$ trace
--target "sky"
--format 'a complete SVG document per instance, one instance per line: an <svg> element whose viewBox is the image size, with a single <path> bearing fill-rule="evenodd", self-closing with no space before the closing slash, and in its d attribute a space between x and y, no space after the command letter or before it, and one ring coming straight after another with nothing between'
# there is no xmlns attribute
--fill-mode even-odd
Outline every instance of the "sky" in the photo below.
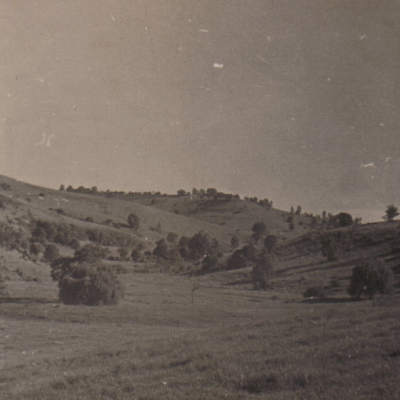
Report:
<svg viewBox="0 0 400 400"><path fill-rule="evenodd" d="M367 221L380 220L388 204L400 205L400 1L389 0L36 0L2 0L0 4L0 174L42 186L58 188L60 184L129 191L156 191L175 193L178 189L207 188L213 187L225 192L273 200L275 207L286 210L301 204L304 211L313 213L346 211Z"/></svg>

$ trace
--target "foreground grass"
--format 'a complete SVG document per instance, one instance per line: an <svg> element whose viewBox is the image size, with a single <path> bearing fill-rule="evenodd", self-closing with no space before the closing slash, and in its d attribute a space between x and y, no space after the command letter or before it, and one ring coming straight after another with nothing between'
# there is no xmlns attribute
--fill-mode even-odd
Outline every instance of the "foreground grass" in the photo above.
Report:
<svg viewBox="0 0 400 400"><path fill-rule="evenodd" d="M0 391L6 399L178 399L316 399L400 399L398 380L400 370L400 324L398 308L392 307L372 307L370 302L312 303L271 300L271 293L202 286L195 294L194 303L191 302L191 282L187 278L137 274L126 277L128 289L127 297L119 306L102 308L55 306L51 299L9 299L0 304L0 343L2 351L2 363L0 373Z"/></svg>

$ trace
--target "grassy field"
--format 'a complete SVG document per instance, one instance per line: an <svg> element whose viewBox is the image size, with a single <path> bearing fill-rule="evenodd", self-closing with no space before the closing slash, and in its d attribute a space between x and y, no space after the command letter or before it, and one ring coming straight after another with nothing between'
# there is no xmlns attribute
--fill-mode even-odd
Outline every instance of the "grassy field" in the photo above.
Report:
<svg viewBox="0 0 400 400"><path fill-rule="evenodd" d="M194 278L156 274L131 273L122 276L127 288L125 299L116 307L57 306L57 287L50 280L39 283L22 281L8 282L10 296L0 299L0 344L1 354L0 391L4 399L247 399L400 399L398 378L400 371L400 330L399 307L393 302L381 307L373 307L370 301L351 302L344 293L329 301L303 300L295 290L252 291L243 286L226 284L239 278L233 272ZM193 284L200 286L191 299Z"/></svg>

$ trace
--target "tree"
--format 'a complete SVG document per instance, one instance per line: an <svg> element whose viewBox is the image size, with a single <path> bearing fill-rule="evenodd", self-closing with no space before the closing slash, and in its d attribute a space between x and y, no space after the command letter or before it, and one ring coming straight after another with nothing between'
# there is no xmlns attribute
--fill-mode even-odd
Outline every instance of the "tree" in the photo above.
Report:
<svg viewBox="0 0 400 400"><path fill-rule="evenodd" d="M208 253L210 249L210 242L208 234L201 230L191 238L189 240L187 244L189 248L190 252L190 258L194 260L201 258L208 254Z"/></svg>
<svg viewBox="0 0 400 400"><path fill-rule="evenodd" d="M335 243L333 239L329 236L323 236L320 241L321 245L322 255L327 258L328 261L333 261L337 260L337 248Z"/></svg>
<svg viewBox="0 0 400 400"><path fill-rule="evenodd" d="M64 191L65 190L65 186L62 184L61 183L59 190L60 191Z"/></svg>
<svg viewBox="0 0 400 400"><path fill-rule="evenodd" d="M47 236L45 230L41 227L39 226L35 228L35 229L32 233L32 239L37 242L42 243L46 241Z"/></svg>
<svg viewBox="0 0 400 400"><path fill-rule="evenodd" d="M266 234L267 230L265 223L261 221L262 222L258 222L254 223L252 228L253 234L252 236L254 240L258 243L259 240Z"/></svg>
<svg viewBox="0 0 400 400"><path fill-rule="evenodd" d="M232 237L230 243L232 249L236 249L239 245L239 240L237 236L236 235Z"/></svg>
<svg viewBox="0 0 400 400"><path fill-rule="evenodd" d="M302 207L301 206L297 206L296 212L295 213L296 215L300 215L302 211Z"/></svg>
<svg viewBox="0 0 400 400"><path fill-rule="evenodd" d="M182 189L181 189L177 191L177 194L179 197L184 196L186 195L186 191Z"/></svg>
<svg viewBox="0 0 400 400"><path fill-rule="evenodd" d="M164 259L168 259L169 255L169 251L168 246L165 240L166 239L161 239L156 243L157 245L153 251L153 255Z"/></svg>
<svg viewBox="0 0 400 400"><path fill-rule="evenodd" d="M218 257L214 254L209 254L203 259L202 264L202 269L206 271L214 269L218 263Z"/></svg>
<svg viewBox="0 0 400 400"><path fill-rule="evenodd" d="M236 250L227 261L227 269L239 269L249 267L255 259L256 252L255 248L251 245L246 245L240 249Z"/></svg>
<svg viewBox="0 0 400 400"><path fill-rule="evenodd" d="M7 290L6 281L2 274L0 274L0 296L6 296L8 294Z"/></svg>
<svg viewBox="0 0 400 400"><path fill-rule="evenodd" d="M268 253L272 252L275 247L277 243L277 239L276 236L272 235L268 235L264 240L264 246L266 250Z"/></svg>
<svg viewBox="0 0 400 400"><path fill-rule="evenodd" d="M335 219L341 227L345 227L353 225L353 219L351 215L347 213L343 212L341 212L335 216Z"/></svg>
<svg viewBox="0 0 400 400"><path fill-rule="evenodd" d="M43 252L43 247L40 243L36 242L34 242L30 245L29 249L30 253L36 256Z"/></svg>
<svg viewBox="0 0 400 400"><path fill-rule="evenodd" d="M75 250L75 251L80 249L81 246L79 240L75 239L74 239L70 241L68 245L70 246L68 247L70 247Z"/></svg>
<svg viewBox="0 0 400 400"><path fill-rule="evenodd" d="M173 244L174 242L175 244L178 238L178 235L176 233L172 232L168 233L168 234L166 238L167 242Z"/></svg>
<svg viewBox="0 0 400 400"><path fill-rule="evenodd" d="M272 257L264 253L259 257L258 257L254 266L251 273L253 285L254 289L266 289L274 273Z"/></svg>
<svg viewBox="0 0 400 400"><path fill-rule="evenodd" d="M122 260L126 260L129 254L128 249L124 247L120 247L118 250L119 255Z"/></svg>
<svg viewBox="0 0 400 400"><path fill-rule="evenodd" d="M60 257L59 251L57 247L55 245L51 244L46 246L43 256L44 256L44 260L48 262L52 262L58 258Z"/></svg>
<svg viewBox="0 0 400 400"><path fill-rule="evenodd" d="M131 253L131 257L132 261L136 262L139 261L139 260L141 256L140 251L138 249L134 249Z"/></svg>
<svg viewBox="0 0 400 400"><path fill-rule="evenodd" d="M218 192L217 189L213 188L208 188L206 192L207 196L212 197L216 196Z"/></svg>
<svg viewBox="0 0 400 400"><path fill-rule="evenodd" d="M397 206L392 205L388 205L386 211L386 215L382 218L388 222L391 222L399 215Z"/></svg>
<svg viewBox="0 0 400 400"><path fill-rule="evenodd" d="M129 214L127 221L129 226L129 227L135 230L136 230L139 228L140 222L139 217L135 214L133 213Z"/></svg>
<svg viewBox="0 0 400 400"><path fill-rule="evenodd" d="M385 265L383 261L379 260L374 260L376 261L365 262L354 267L352 273L350 280L350 284L347 291L349 295L355 298L359 298L363 295L367 295L372 300L377 293L384 294L389 294L392 292L393 288L394 275L392 269Z"/></svg>

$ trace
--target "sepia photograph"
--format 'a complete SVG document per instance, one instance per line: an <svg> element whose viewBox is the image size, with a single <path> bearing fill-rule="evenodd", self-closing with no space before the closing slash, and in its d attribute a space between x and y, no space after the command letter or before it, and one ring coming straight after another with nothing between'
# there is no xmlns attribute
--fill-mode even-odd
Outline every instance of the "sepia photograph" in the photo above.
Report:
<svg viewBox="0 0 400 400"><path fill-rule="evenodd" d="M0 399L9 400L400 400L400 4L399 0L0 0Z"/></svg>

